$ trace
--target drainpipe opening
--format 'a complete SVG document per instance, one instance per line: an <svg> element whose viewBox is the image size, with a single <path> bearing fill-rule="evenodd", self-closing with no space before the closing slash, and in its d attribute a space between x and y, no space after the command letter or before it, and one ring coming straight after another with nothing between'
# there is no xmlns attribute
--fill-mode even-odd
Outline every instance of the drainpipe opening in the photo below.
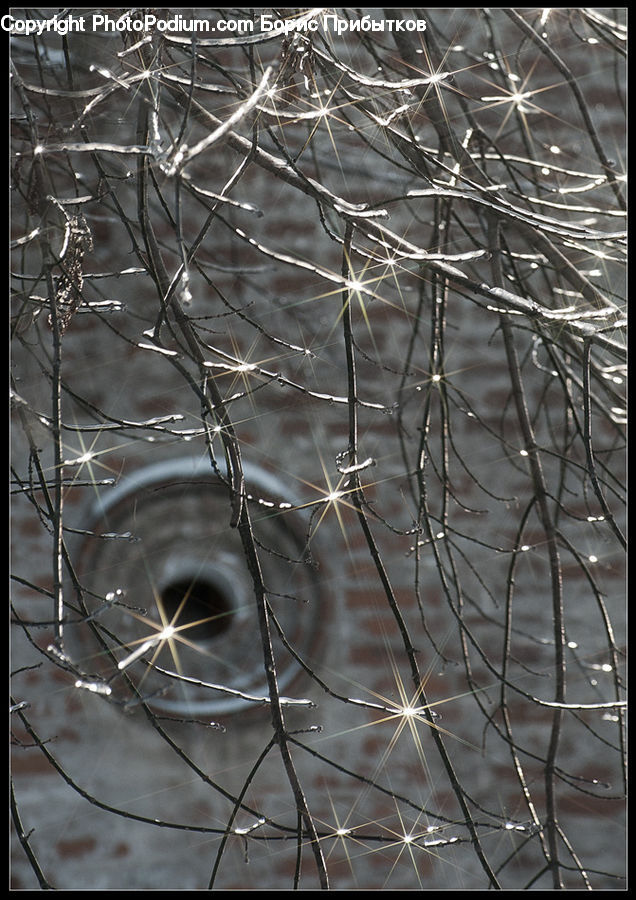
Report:
<svg viewBox="0 0 636 900"><path fill-rule="evenodd" d="M117 656L149 646L126 666L126 679L136 680L145 702L161 713L206 717L252 710L269 691L263 663L263 648L252 578L239 534L229 524L228 489L205 458L177 458L140 467L103 493L84 511L74 553L76 574L84 589L90 620L100 629L99 639L80 622L74 632L72 655L103 661L105 679L113 675L102 645L113 645ZM254 505L253 529L261 551L259 562L272 608L285 639L272 629L271 640L280 692L292 695L294 681L303 673L289 647L300 656L319 653L326 626L325 605L321 603L319 571L301 561L306 537L304 520L293 512L289 486L245 461L242 468L251 493L258 498L275 498L266 509ZM93 604L92 598L105 598L121 587L127 599L121 604ZM174 629L177 639L156 645L149 639L168 625ZM125 678L113 681L123 703L129 695ZM132 535L134 541L102 540L103 535ZM275 502L284 497L286 506Z"/></svg>
<svg viewBox="0 0 636 900"><path fill-rule="evenodd" d="M161 592L160 597L167 620L174 623L175 627L181 629L184 637L193 642L205 644L223 635L231 628L234 607L226 591L207 577L196 577L175 580L166 585Z"/></svg>

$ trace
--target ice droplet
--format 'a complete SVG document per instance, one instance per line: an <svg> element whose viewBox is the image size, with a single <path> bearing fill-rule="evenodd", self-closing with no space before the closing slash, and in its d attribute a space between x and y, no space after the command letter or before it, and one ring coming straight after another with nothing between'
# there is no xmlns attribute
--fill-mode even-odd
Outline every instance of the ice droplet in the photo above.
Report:
<svg viewBox="0 0 636 900"><path fill-rule="evenodd" d="M59 646L53 643L47 646L47 652L54 656L62 662L66 663L70 663L71 661L69 658Z"/></svg>
<svg viewBox="0 0 636 900"><path fill-rule="evenodd" d="M103 682L95 681L86 681L82 679L77 679L75 682L75 688L84 689L96 694L104 696L108 696L113 692L110 686Z"/></svg>
<svg viewBox="0 0 636 900"><path fill-rule="evenodd" d="M133 662L140 658L141 656L158 643L159 637L157 637L144 641L138 648L118 662L118 668L120 671L125 669Z"/></svg>

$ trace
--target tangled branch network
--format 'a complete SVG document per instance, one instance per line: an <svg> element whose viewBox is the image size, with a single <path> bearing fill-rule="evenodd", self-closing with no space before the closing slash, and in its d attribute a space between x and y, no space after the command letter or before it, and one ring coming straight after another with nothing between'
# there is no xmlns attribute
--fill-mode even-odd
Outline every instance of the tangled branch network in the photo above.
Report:
<svg viewBox="0 0 636 900"><path fill-rule="evenodd" d="M12 10L11 236L13 884L15 889L340 890L624 889L625 400L625 9L242 9L181 10Z"/></svg>

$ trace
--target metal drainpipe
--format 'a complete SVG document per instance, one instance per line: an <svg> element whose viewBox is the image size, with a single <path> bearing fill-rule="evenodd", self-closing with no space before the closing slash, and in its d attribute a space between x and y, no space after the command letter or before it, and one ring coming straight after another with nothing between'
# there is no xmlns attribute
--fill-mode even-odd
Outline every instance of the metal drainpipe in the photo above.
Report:
<svg viewBox="0 0 636 900"><path fill-rule="evenodd" d="M105 680L115 695L124 688L123 670L131 677L140 695L158 712L197 717L244 711L255 704L244 697L268 697L252 585L237 530L229 528L228 488L214 472L207 459L179 458L142 467L102 494L88 512L82 527L91 534L82 538L73 557L89 614L65 630L71 658L83 671ZM287 487L264 470L244 464L246 482L253 509L254 532L259 543L263 573L273 609L287 639L302 658L317 653L325 622L317 569L305 561L305 531ZM300 668L273 629L280 692L289 692ZM111 650L120 668L95 638L95 629ZM168 625L174 630L170 639L156 640Z"/></svg>

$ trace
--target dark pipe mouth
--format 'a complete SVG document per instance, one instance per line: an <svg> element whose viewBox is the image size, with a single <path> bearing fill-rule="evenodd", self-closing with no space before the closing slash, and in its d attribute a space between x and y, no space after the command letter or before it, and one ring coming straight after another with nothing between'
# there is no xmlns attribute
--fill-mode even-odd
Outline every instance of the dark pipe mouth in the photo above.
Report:
<svg viewBox="0 0 636 900"><path fill-rule="evenodd" d="M231 599L221 587L208 577L198 576L191 578L181 577L170 582L162 589L160 596L166 618L176 629L181 629L182 636L190 641L201 644L206 644L224 635L232 627L232 615L235 611Z"/></svg>

